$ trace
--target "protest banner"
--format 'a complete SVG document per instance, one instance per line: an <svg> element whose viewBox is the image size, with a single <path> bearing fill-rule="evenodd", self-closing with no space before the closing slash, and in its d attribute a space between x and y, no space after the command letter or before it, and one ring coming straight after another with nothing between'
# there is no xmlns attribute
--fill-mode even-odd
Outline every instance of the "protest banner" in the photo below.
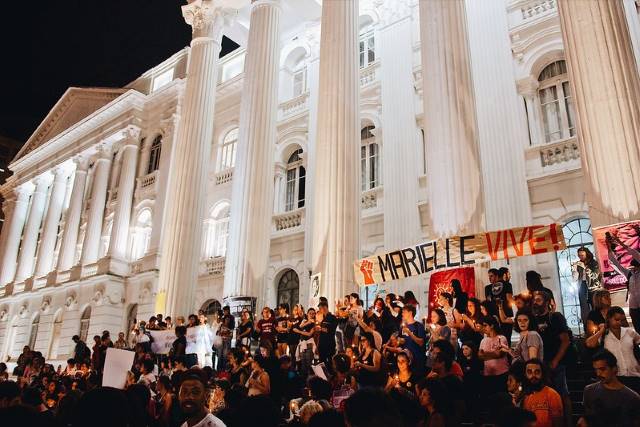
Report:
<svg viewBox="0 0 640 427"><path fill-rule="evenodd" d="M102 383L102 387L112 387L120 389L124 389L127 377L127 372L131 370L133 363L135 352L126 350L111 348L107 348Z"/></svg>
<svg viewBox="0 0 640 427"><path fill-rule="evenodd" d="M452 293L451 281L455 279L459 280L462 286L462 290L467 293L468 297L470 298L475 296L475 273L473 267L461 267L437 272L432 274L429 279L429 290L428 294L429 308L429 313L438 306L437 301L438 296L443 292Z"/></svg>
<svg viewBox="0 0 640 427"><path fill-rule="evenodd" d="M315 307L319 304L320 298L321 274L322 273L318 273L310 276L310 285L309 302L308 307Z"/></svg>
<svg viewBox="0 0 640 427"><path fill-rule="evenodd" d="M369 257L355 261L354 266L355 282L360 285L370 285L424 274L440 270L469 266L485 262L546 253L564 249L566 246L561 226L557 224L537 225L432 240L413 246Z"/></svg>
<svg viewBox="0 0 640 427"><path fill-rule="evenodd" d="M188 328L186 338L187 341L186 354L198 353L198 346L202 346L206 347L212 339L207 332L208 326L201 325L194 327ZM176 337L174 330L150 330L148 331L153 339L151 346L152 351L157 354L168 354Z"/></svg>
<svg viewBox="0 0 640 427"><path fill-rule="evenodd" d="M622 223L601 227L593 228L594 243L596 248L597 257L603 277L603 287L610 291L625 289L628 283L627 271L634 256L640 261L640 221L634 221L630 222Z"/></svg>

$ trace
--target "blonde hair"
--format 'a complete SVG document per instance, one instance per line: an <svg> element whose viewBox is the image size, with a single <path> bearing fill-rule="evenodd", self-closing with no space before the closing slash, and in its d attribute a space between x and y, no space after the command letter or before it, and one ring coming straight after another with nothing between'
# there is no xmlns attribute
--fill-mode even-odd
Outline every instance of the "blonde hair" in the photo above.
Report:
<svg viewBox="0 0 640 427"><path fill-rule="evenodd" d="M300 409L299 414L301 422L306 425L314 414L324 411L323 410L322 406L317 402L313 400L310 400L303 405Z"/></svg>

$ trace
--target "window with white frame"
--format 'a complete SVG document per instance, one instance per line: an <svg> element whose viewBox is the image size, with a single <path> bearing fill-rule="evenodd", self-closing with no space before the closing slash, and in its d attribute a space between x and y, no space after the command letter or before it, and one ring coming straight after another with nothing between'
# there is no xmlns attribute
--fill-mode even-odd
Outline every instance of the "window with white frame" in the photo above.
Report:
<svg viewBox="0 0 640 427"><path fill-rule="evenodd" d="M366 67L375 61L376 57L375 52L375 41L374 34L373 30L369 30L364 32L360 35L359 46L359 62L360 68Z"/></svg>
<svg viewBox="0 0 640 427"><path fill-rule="evenodd" d="M147 169L147 175L159 169L160 160L162 144L162 135L157 135L153 141L150 148L150 152L149 161Z"/></svg>
<svg viewBox="0 0 640 427"><path fill-rule="evenodd" d="M371 125L364 127L361 131L361 186L363 192L377 187L380 185L380 158L379 147L372 132L375 127L376 126Z"/></svg>
<svg viewBox="0 0 640 427"><path fill-rule="evenodd" d="M31 350L33 351L34 349L38 333L40 317L40 313L36 314L32 321L31 326L28 345Z"/></svg>
<svg viewBox="0 0 640 427"><path fill-rule="evenodd" d="M304 207L305 201L305 189L306 171L303 165L302 154L303 150L299 148L291 154L287 162L286 180L285 199L285 211L292 211L292 210Z"/></svg>
<svg viewBox="0 0 640 427"><path fill-rule="evenodd" d="M294 72L293 77L293 96L294 98L301 95L305 92L306 88L306 68L302 68Z"/></svg>
<svg viewBox="0 0 640 427"><path fill-rule="evenodd" d="M150 243L152 228L152 213L149 208L145 208L138 213L132 232L131 249L131 259L134 261L140 259L146 255Z"/></svg>
<svg viewBox="0 0 640 427"><path fill-rule="evenodd" d="M226 255L227 243L229 234L230 214L230 207L228 203L222 203L212 210L210 217L205 222L205 235L203 241L203 247L202 256L204 259L216 257L223 257Z"/></svg>
<svg viewBox="0 0 640 427"><path fill-rule="evenodd" d="M81 316L78 335L82 341L86 342L88 334L90 324L91 310L91 306L87 306L84 310Z"/></svg>
<svg viewBox="0 0 640 427"><path fill-rule="evenodd" d="M217 162L217 173L234 167L235 163L238 135L238 128L234 128L225 135L219 148Z"/></svg>
<svg viewBox="0 0 640 427"><path fill-rule="evenodd" d="M571 93L566 64L565 60L559 60L548 65L543 69L538 78L539 84L538 94L542 113L544 137L546 142L551 142L575 136L575 111Z"/></svg>

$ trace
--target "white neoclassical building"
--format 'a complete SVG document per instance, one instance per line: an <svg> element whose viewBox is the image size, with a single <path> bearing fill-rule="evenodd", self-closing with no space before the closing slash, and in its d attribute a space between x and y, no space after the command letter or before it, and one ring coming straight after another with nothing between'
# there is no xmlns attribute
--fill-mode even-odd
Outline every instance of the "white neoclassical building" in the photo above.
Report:
<svg viewBox="0 0 640 427"><path fill-rule="evenodd" d="M115 333L157 312L178 316L200 309L210 312L226 301L239 304L248 296L261 306L282 302L309 304L310 275L321 273L321 292L332 299L354 290L351 262L358 257L447 234L553 222L563 223L569 248L561 253L511 261L516 290L522 289L525 269L537 268L575 329L580 311L568 264L578 246L591 244L591 226L639 217L638 138L640 124L638 70L640 25L634 0L590 2L561 0L193 0L183 7L184 20L193 27L193 43L122 88L68 88L10 165L13 175L1 188L6 220L0 239L0 358L15 357L26 344L53 360L65 357L71 350L71 336L78 334L84 339L107 329ZM403 292L411 288L425 306L428 280L427 276L359 290L367 299L377 292ZM220 59L222 33L241 47Z"/></svg>

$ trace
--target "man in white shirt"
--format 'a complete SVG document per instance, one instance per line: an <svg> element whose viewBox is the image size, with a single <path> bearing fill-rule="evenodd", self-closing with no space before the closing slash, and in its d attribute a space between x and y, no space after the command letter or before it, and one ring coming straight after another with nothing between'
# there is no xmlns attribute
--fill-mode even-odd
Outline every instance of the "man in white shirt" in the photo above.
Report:
<svg viewBox="0 0 640 427"><path fill-rule="evenodd" d="M207 411L206 406L207 393L204 380L197 372L188 372L182 382L179 392L179 400L180 406L187 419L180 427L226 427L226 425L218 418Z"/></svg>

